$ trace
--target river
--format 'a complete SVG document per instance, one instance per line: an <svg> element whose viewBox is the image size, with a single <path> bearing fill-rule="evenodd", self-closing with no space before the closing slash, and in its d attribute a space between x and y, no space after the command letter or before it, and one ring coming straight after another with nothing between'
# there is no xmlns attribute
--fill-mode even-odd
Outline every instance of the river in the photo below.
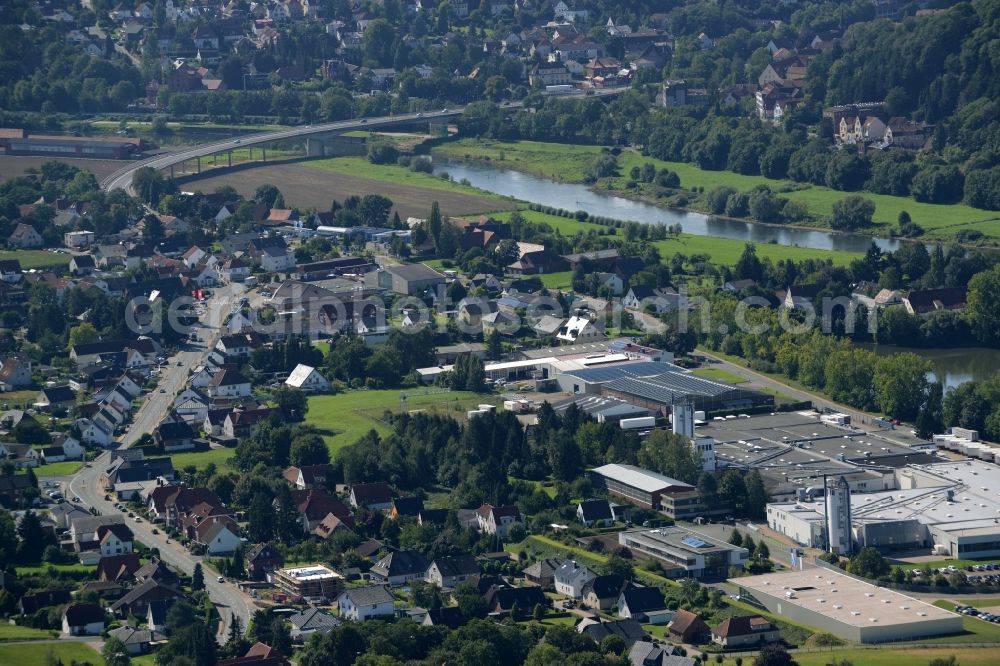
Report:
<svg viewBox="0 0 1000 666"><path fill-rule="evenodd" d="M489 165L444 160L434 163L434 173L447 172L456 182L464 179L477 188L532 203L570 210L585 210L591 215L648 223L670 225L679 223L685 232L695 235L803 247L864 253L874 240L883 250L893 251L899 247L899 241L856 234L848 234L759 224L730 219L726 219L649 204L591 190L586 185L561 183L545 178L513 170L501 169Z"/></svg>
<svg viewBox="0 0 1000 666"><path fill-rule="evenodd" d="M967 381L983 381L1000 371L1000 349L979 348L927 349L900 347L881 345L863 345L879 355L896 354L906 352L912 352L931 362L934 369L932 377L942 382L945 389L956 387Z"/></svg>

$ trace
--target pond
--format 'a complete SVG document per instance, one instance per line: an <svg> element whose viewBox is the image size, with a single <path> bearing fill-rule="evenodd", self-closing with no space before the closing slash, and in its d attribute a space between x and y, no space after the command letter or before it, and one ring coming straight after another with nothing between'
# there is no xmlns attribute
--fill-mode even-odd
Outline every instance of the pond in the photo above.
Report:
<svg viewBox="0 0 1000 666"><path fill-rule="evenodd" d="M899 347L883 345L864 345L879 355L894 354L906 352L912 352L930 361L934 369L933 375L944 384L945 390L968 381L982 381L1000 371L1000 349L980 348L926 349Z"/></svg>
<svg viewBox="0 0 1000 666"><path fill-rule="evenodd" d="M864 253L874 240L884 250L896 250L900 241L863 235L765 225L738 220L719 218L699 213L674 209L591 191L586 185L562 183L534 175L484 164L448 161L437 161L434 166L435 173L447 172L456 182L465 179L475 187L532 203L570 210L584 210L593 215L645 223L670 225L679 223L685 232L689 234L763 243L778 243L783 245Z"/></svg>

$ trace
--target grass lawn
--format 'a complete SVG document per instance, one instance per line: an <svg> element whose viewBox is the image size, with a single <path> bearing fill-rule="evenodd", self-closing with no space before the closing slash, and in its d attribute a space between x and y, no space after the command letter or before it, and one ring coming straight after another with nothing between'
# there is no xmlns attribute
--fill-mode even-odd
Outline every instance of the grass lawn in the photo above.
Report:
<svg viewBox="0 0 1000 666"><path fill-rule="evenodd" d="M972 648L901 648L871 649L859 648L853 649L806 653L800 652L793 655L796 662L801 666L824 666L846 660L857 666L922 666L937 658L947 658L954 655L961 666L986 666L998 663L997 651ZM750 663L745 658L743 663Z"/></svg>
<svg viewBox="0 0 1000 666"><path fill-rule="evenodd" d="M22 641L46 639L58 637L58 632L31 628L6 624L0 624L0 642L9 641Z"/></svg>
<svg viewBox="0 0 1000 666"><path fill-rule="evenodd" d="M155 666L155 662L156 654L154 653L144 655L132 656L130 662L131 666Z"/></svg>
<svg viewBox="0 0 1000 666"><path fill-rule="evenodd" d="M103 659L99 653L84 643L64 641L60 642L32 644L0 645L0 664L16 664L20 666L45 666L59 660L64 664L68 664L74 661L83 663L88 662L92 664L104 664Z"/></svg>
<svg viewBox="0 0 1000 666"><path fill-rule="evenodd" d="M474 193L479 196L500 202L505 198L484 190L480 190L432 175L397 166L373 164L363 157L339 157L321 160L312 160L302 163L306 166L361 178L390 182L396 185L402 185L442 191L467 194Z"/></svg>
<svg viewBox="0 0 1000 666"><path fill-rule="evenodd" d="M557 492L554 485L545 485L543 481L524 479L518 479L515 477L508 477L510 481L519 480L532 485L541 490L551 499L555 499Z"/></svg>
<svg viewBox="0 0 1000 666"><path fill-rule="evenodd" d="M542 282L543 286L550 290L571 290L572 284L572 271L566 271L557 273L543 274L538 276Z"/></svg>
<svg viewBox="0 0 1000 666"><path fill-rule="evenodd" d="M17 575L24 576L37 575L46 573L51 566L58 572L92 572L96 573L96 565L85 565L78 562L70 564L44 564L32 566L20 566L16 567Z"/></svg>
<svg viewBox="0 0 1000 666"><path fill-rule="evenodd" d="M10 250L8 251L0 251L0 260L16 260L20 261L21 267L26 270L34 268L38 269L42 268L63 267L67 266L71 260L71 255L62 253L50 252L39 250Z"/></svg>
<svg viewBox="0 0 1000 666"><path fill-rule="evenodd" d="M37 477L54 477L71 476L79 469L82 463L79 461L64 461L66 462L50 463L38 466L34 470Z"/></svg>
<svg viewBox="0 0 1000 666"><path fill-rule="evenodd" d="M469 409L481 403L495 404L499 401L496 396L428 388L416 389L354 390L335 395L315 396L310 397L306 422L324 431L324 437L333 455L345 446L353 443L373 428L381 435L388 434L389 429L381 420L383 413L387 410L398 412L404 409L443 413L461 416ZM179 466L175 458L175 467Z"/></svg>
<svg viewBox="0 0 1000 666"><path fill-rule="evenodd" d="M433 152L444 157L489 162L499 167L523 171L565 182L581 183L593 162L601 153L601 147L523 141L517 142L503 142L488 140L465 139L435 148ZM806 204L810 213L821 218L829 217L834 202L852 194L824 187L738 174L727 171L707 171L686 163L660 161L631 150L624 150L619 157L620 176L611 181L615 189L622 190L632 167L651 163L659 169L666 168L679 174L682 188L702 187L707 191L718 186L729 186L744 192L764 183L777 191L788 189L781 195ZM913 221L925 229L927 238L951 239L957 230L976 229L995 239L1000 238L1000 216L995 212L979 210L965 205L942 205L921 203L907 197L898 197L861 192L876 204L874 223L883 233L896 226L899 213L907 210ZM827 227L823 219L812 221L811 226Z"/></svg>
<svg viewBox="0 0 1000 666"><path fill-rule="evenodd" d="M745 383L749 380L741 376L723 369L706 367L694 370L693 374L710 380L733 384Z"/></svg>
<svg viewBox="0 0 1000 666"><path fill-rule="evenodd" d="M228 448L214 448L206 451L202 451L181 453L174 453L170 455L175 469L182 469L187 466L191 465L197 468L201 468L213 462L219 468L226 466L226 462L235 455L235 450Z"/></svg>

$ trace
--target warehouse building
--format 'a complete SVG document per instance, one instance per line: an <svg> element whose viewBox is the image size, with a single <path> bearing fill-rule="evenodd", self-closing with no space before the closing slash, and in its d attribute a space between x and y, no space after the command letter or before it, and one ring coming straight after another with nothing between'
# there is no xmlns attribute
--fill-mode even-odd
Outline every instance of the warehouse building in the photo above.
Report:
<svg viewBox="0 0 1000 666"><path fill-rule="evenodd" d="M747 562L749 557L748 550L682 527L673 526L660 528L627 530L619 533L619 544L635 552L642 553L659 561L663 565L667 578L683 578L687 577L708 580L721 580L726 578L730 567L742 568Z"/></svg>
<svg viewBox="0 0 1000 666"><path fill-rule="evenodd" d="M51 157L73 157L103 159L125 159L137 156L143 149L142 140L138 138L108 137L87 137L44 135L31 135L21 129L0 128L0 154L13 155L37 155Z"/></svg>
<svg viewBox="0 0 1000 666"><path fill-rule="evenodd" d="M739 587L739 599L794 621L827 631L842 639L860 643L875 643L917 639L963 632L963 616L888 589L876 586L828 569L809 569L731 579L730 583Z"/></svg>
<svg viewBox="0 0 1000 666"><path fill-rule="evenodd" d="M1000 466L975 459L920 465L912 465L896 470L898 489L869 493L851 493L850 498L850 520L855 549L872 546L884 551L925 549L959 558L991 558L1000 556ZM807 499L769 504L767 510L768 526L806 546L826 547L826 505L822 497L817 501Z"/></svg>
<svg viewBox="0 0 1000 666"><path fill-rule="evenodd" d="M674 494L686 494L697 490L690 484L647 470L632 465L608 464L590 471L593 482L611 494L621 497L641 507L656 510L661 510L664 496Z"/></svg>

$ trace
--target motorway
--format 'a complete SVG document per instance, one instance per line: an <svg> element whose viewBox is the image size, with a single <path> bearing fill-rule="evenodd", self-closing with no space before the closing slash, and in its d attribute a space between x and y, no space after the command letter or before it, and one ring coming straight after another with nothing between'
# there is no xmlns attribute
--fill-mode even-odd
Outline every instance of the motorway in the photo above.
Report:
<svg viewBox="0 0 1000 666"><path fill-rule="evenodd" d="M243 289L243 285L234 284L215 290L198 325L199 341L189 343L163 366L157 388L147 396L117 448L126 448L133 444L145 433L151 433L170 406L177 393L184 388L191 369L201 364L218 339L225 316L233 309ZM218 636L220 643L226 640L232 614L238 616L244 630L248 627L252 603L251 599L230 582L220 583L206 570L205 581L207 590L221 617ZM83 467L69 482L69 497L79 497L84 506L95 509L102 514L121 513L107 500L98 480L110 461L111 452L104 452L87 466ZM166 534L152 534L153 525L144 519L141 523L129 523L138 540L150 548L158 548L162 561L189 574L204 557L193 555L174 540L168 544Z"/></svg>
<svg viewBox="0 0 1000 666"><path fill-rule="evenodd" d="M101 182L102 188L109 191L116 189L130 189L134 172L143 167L150 167L159 170L168 169L185 161L237 149L259 146L276 141L303 138L335 132L343 132L355 130L369 130L410 123L455 120L465 109L464 105L454 108L415 113L366 118L359 118L260 133L234 139L200 145L173 152L165 153L131 163L106 177ZM595 89L590 96L600 98L619 94L628 88ZM571 99L587 96L586 91L579 93L562 94L557 97ZM511 102L504 108L518 108L523 105L519 102Z"/></svg>

